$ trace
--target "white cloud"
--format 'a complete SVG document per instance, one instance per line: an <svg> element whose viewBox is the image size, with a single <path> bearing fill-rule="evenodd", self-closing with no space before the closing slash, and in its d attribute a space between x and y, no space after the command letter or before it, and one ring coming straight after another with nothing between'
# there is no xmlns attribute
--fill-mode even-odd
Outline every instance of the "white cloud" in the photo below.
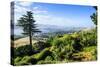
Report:
<svg viewBox="0 0 100 67"><path fill-rule="evenodd" d="M30 9L22 7L21 6L15 5L15 11L14 9L15 13L24 13Z"/></svg>
<svg viewBox="0 0 100 67"><path fill-rule="evenodd" d="M24 1L26 2L19 2L19 6L20 5L25 7L30 6L34 3L30 2Z"/></svg>
<svg viewBox="0 0 100 67"><path fill-rule="evenodd" d="M36 6L32 7L31 11L36 14L47 14L48 11L43 9L41 6Z"/></svg>
<svg viewBox="0 0 100 67"><path fill-rule="evenodd" d="M19 2L21 3L16 3L15 6L15 23L17 23L17 20L24 14L26 14L26 11L30 11L31 10L34 14L34 19L35 19L37 24L46 24L57 25L64 26L68 24L72 25L71 24L71 21L67 18L62 17L58 17L50 14L49 13L46 9L45 11L41 6L31 6L30 5L32 4L28 2L29 3L25 2ZM32 8L31 9L28 7L27 6L30 6Z"/></svg>
<svg viewBox="0 0 100 67"><path fill-rule="evenodd" d="M45 14L47 13L47 10L45 10L40 6L30 6L34 3L32 2L15 2L15 12L21 13L25 13L27 11L32 11L33 13L40 14L40 13Z"/></svg>
<svg viewBox="0 0 100 67"><path fill-rule="evenodd" d="M41 14L45 14L49 11L43 10L33 10L33 13L38 14L43 13Z"/></svg>
<svg viewBox="0 0 100 67"><path fill-rule="evenodd" d="M24 14L26 14L26 11L31 11L35 14L38 15L43 14L47 14L48 11L41 9L41 6L36 7L38 6L33 6L33 7L29 5L32 5L32 3L28 2L15 2L15 7L14 5L15 9L14 8L15 16L15 23L17 23L17 20ZM31 9L29 8L31 7ZM27 7L28 6L30 7Z"/></svg>
<svg viewBox="0 0 100 67"><path fill-rule="evenodd" d="M14 11L15 15L14 14L15 21L14 19L15 23L17 23L17 21L22 15L26 13L26 11L29 11L30 9L20 6L16 4L13 6L15 7Z"/></svg>
<svg viewBox="0 0 100 67"><path fill-rule="evenodd" d="M65 26L66 25L67 26L67 24L72 25L73 23L71 23L70 19L67 18L64 18L64 17L58 17L58 16L51 15L48 11L43 9L41 6L31 6L33 4L29 2L20 2L20 3L17 3L15 4L15 23L17 23L17 21L23 14L26 14L26 11L30 11L31 10L34 13L34 18L36 21L37 24L49 24L50 25L51 24L51 25ZM31 7L31 9L29 7ZM28 6L30 6L28 7Z"/></svg>
<svg viewBox="0 0 100 67"><path fill-rule="evenodd" d="M62 17L60 17L49 15L35 15L35 18L33 19L35 19L37 24L47 24L51 25L64 26L68 26L69 24L72 25L73 24L70 20L70 19Z"/></svg>
<svg viewBox="0 0 100 67"><path fill-rule="evenodd" d="M34 7L33 10L38 10L40 8L38 7Z"/></svg>

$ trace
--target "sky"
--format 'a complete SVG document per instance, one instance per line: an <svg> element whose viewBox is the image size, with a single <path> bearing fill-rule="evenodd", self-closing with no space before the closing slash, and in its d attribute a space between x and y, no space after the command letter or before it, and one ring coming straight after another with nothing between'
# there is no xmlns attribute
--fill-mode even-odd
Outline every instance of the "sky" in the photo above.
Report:
<svg viewBox="0 0 100 67"><path fill-rule="evenodd" d="M26 11L31 11L33 12L33 16L36 21L35 23L37 24L52 25L60 26L69 27L90 27L94 26L93 22L91 20L90 15L92 15L95 11L95 9L91 6L76 5L66 4L57 4L47 3L31 2L20 2L16 1L14 7L14 13L15 11L14 19L15 17L14 22L17 23L17 21L21 16L22 18L22 15L26 14Z"/></svg>

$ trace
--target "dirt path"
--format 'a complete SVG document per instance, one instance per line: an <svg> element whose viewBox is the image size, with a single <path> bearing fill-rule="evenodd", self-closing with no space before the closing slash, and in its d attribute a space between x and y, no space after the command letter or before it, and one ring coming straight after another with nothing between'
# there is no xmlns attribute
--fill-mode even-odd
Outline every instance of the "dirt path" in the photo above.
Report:
<svg viewBox="0 0 100 67"><path fill-rule="evenodd" d="M24 37L26 38L17 39L19 40L14 41L14 47L17 47L25 45L29 45L29 37ZM32 40L32 43L36 43L38 41L36 40Z"/></svg>

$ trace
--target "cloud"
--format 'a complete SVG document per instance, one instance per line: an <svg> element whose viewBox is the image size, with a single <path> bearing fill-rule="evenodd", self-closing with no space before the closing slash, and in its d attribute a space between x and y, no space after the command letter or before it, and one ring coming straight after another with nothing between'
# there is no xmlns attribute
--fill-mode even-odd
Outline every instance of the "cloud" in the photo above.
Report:
<svg viewBox="0 0 100 67"><path fill-rule="evenodd" d="M33 3L32 2L24 1L26 2L22 1L24 2L18 2L18 5L25 7L31 6Z"/></svg>
<svg viewBox="0 0 100 67"><path fill-rule="evenodd" d="M27 11L32 11L34 13L38 14L39 13L43 13L41 14L47 13L47 10L42 9L42 7L40 6L31 6L35 3L31 2L15 2L15 12L21 13L25 13Z"/></svg>
<svg viewBox="0 0 100 67"><path fill-rule="evenodd" d="M72 26L73 24L72 18L70 19L67 17L65 18L65 17L56 16L49 13L47 10L45 10L42 8L43 7L38 5L38 6L31 6L33 4L29 2L19 2L19 3L15 3L15 23L17 23L17 21L23 14L26 14L26 11L32 11L34 13L34 18L35 19L37 24L49 24L49 25L57 25L57 26L69 26L69 25ZM34 4L34 3L33 3ZM31 8L31 9L30 9ZM73 19L74 20L74 19ZM75 24L75 23L74 23ZM77 24L77 23L76 24Z"/></svg>
<svg viewBox="0 0 100 67"><path fill-rule="evenodd" d="M47 24L51 25L49 24L54 25L58 25L63 26L66 24L62 24L65 22L66 23L70 22L69 19L67 19L63 17L59 17L52 15L46 10L45 10L40 6L31 6L32 4L31 3L21 2L19 3L15 3L15 11L14 9L15 13L15 23L17 23L17 20L24 14L26 14L26 11L32 11L34 14L34 19L35 19L37 24ZM28 6L32 7L31 8L30 10Z"/></svg>
<svg viewBox="0 0 100 67"><path fill-rule="evenodd" d="M44 25L48 24L51 25L64 26L73 25L73 24L70 20L70 19L62 17L58 17L53 15L35 15L34 19L35 19L37 24L46 24Z"/></svg>
<svg viewBox="0 0 100 67"><path fill-rule="evenodd" d="M43 14L47 14L48 11L44 10L43 10L41 6L30 6L35 3L31 2L15 2L14 8L15 16L14 14L15 18L15 23L17 23L17 21L22 15L26 14L27 11L31 11L35 14L38 15ZM31 8L31 9L30 10L30 8Z"/></svg>
<svg viewBox="0 0 100 67"><path fill-rule="evenodd" d="M15 11L14 9L15 13L24 13L30 9L22 7L21 6L15 5Z"/></svg>
<svg viewBox="0 0 100 67"><path fill-rule="evenodd" d="M38 14L43 13L41 14L45 14L49 11L43 10L33 10L33 13Z"/></svg>
<svg viewBox="0 0 100 67"><path fill-rule="evenodd" d="M35 19L37 24L46 24L53 25L64 26L73 25L73 22L72 24L73 21L70 21L73 19L70 19L66 17L67 18L63 17L57 16L51 14L46 10L43 9L42 6L37 5L39 6L32 6L32 3L28 2L18 2L16 3L15 4L15 11L14 9L15 13L15 23L17 23L17 21L22 15L26 14L26 11L32 11L34 14L34 19ZM34 4L34 3L33 2L33 4ZM31 9L30 10L30 8L31 8Z"/></svg>
<svg viewBox="0 0 100 67"><path fill-rule="evenodd" d="M38 10L40 8L38 7L34 7L33 10Z"/></svg>

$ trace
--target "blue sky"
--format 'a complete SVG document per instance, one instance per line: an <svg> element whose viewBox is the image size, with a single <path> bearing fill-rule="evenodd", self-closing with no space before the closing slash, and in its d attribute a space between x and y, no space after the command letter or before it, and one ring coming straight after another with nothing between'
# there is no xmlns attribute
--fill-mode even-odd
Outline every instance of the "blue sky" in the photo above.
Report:
<svg viewBox="0 0 100 67"><path fill-rule="evenodd" d="M37 24L43 24L47 25L45 24L54 25L68 27L89 27L94 26L93 22L91 20L90 15L92 15L95 11L95 9L91 6L86 6L76 5L60 4L55 4L45 3L29 2L15 2L15 11L14 9L15 13L15 23L17 23L17 20L24 14L26 14L26 11L31 11L35 14L33 14L34 18L35 19Z"/></svg>

